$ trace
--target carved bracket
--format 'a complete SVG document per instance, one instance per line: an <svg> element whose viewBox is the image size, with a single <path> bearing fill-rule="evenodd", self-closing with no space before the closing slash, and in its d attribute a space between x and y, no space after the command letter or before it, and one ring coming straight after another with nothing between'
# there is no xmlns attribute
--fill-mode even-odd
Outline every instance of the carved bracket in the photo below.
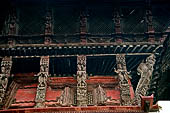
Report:
<svg viewBox="0 0 170 113"><path fill-rule="evenodd" d="M85 56L81 55L83 56L78 56L77 59L77 105L80 106L87 106L87 85L86 81L87 77L86 70L86 56Z"/></svg>
<svg viewBox="0 0 170 113"><path fill-rule="evenodd" d="M152 14L151 9L147 9L146 12L146 17L147 31L149 33L154 33L155 31L154 32L153 22L152 24L153 20L152 18L153 18ZM148 41L153 42L155 41L155 38L153 34L149 34Z"/></svg>
<svg viewBox="0 0 170 113"><path fill-rule="evenodd" d="M37 88L36 99L35 97L36 106L34 106L38 108L41 107L45 107L44 103L45 101L45 97L47 85L47 79L49 75L49 57L45 56L46 57L41 57L40 64L40 71L37 76L38 76L38 81L39 83Z"/></svg>
<svg viewBox="0 0 170 113"><path fill-rule="evenodd" d="M4 98L7 87L8 82L8 78L10 75L10 73L12 65L12 58L8 58L10 57L6 58L6 57L2 59L1 66L0 82L0 105L4 104L3 103L3 98Z"/></svg>
<svg viewBox="0 0 170 113"><path fill-rule="evenodd" d="M53 33L53 27L52 16L52 12L51 11L47 11L46 17L45 20L45 32L44 30L45 35L52 35ZM51 42L51 38L47 36L45 36L45 39L44 44L50 44Z"/></svg>
<svg viewBox="0 0 170 113"><path fill-rule="evenodd" d="M128 83L128 81L132 78L129 76L130 72L127 72L125 57L125 55L123 54L119 54L117 55L116 56L117 70L115 68L115 72L118 74L119 80L119 84L120 90L121 96L120 94L121 98L121 105L131 105L131 98L130 91L130 87Z"/></svg>
<svg viewBox="0 0 170 113"><path fill-rule="evenodd" d="M113 20L114 20L115 31L116 35L117 33L115 41L118 43L121 43L123 41L120 36L121 32L121 27L120 14L119 15L120 11L117 9L115 9L114 12L114 16Z"/></svg>
<svg viewBox="0 0 170 113"><path fill-rule="evenodd" d="M133 101L133 104L141 105L141 100L140 95L142 96L146 96L147 90L149 89L149 85L152 75L154 69L153 68L154 65L156 60L155 59L155 55L153 54L151 55L150 56L146 58L146 62L145 63L141 63L138 67L137 69L138 75L142 76L141 77L138 83L135 93L135 97Z"/></svg>

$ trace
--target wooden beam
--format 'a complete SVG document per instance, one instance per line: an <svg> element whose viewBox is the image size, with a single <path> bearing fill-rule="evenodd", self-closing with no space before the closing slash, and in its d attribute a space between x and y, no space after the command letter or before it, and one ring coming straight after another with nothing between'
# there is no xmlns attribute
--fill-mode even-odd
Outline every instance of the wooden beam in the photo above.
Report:
<svg viewBox="0 0 170 113"><path fill-rule="evenodd" d="M85 56L114 56L118 54L116 54L88 54ZM39 58L43 56L41 56L12 56L12 58ZM80 55L49 55L49 57L71 57L78 56ZM126 55L140 55L138 56L143 55L150 55L154 53L126 53ZM0 58L4 58L2 57L0 57ZM123 52L122 54L124 54Z"/></svg>

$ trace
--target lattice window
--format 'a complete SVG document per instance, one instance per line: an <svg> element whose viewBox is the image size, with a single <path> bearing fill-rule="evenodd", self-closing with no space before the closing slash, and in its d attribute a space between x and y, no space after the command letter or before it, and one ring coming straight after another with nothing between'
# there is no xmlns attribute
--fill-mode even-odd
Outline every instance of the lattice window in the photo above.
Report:
<svg viewBox="0 0 170 113"><path fill-rule="evenodd" d="M92 92L88 92L87 95L87 100L88 98L87 103L89 105L93 105L93 97Z"/></svg>
<svg viewBox="0 0 170 113"><path fill-rule="evenodd" d="M111 34L113 32L114 24L112 18L113 20L112 11L111 9L104 9L106 10L100 9L92 9L89 11L90 15L88 19L89 27L88 32L94 34Z"/></svg>
<svg viewBox="0 0 170 113"><path fill-rule="evenodd" d="M74 10L74 8L60 7L58 8L53 8L54 14L53 12L54 18L54 34L71 34L78 33L79 31L79 12L78 10Z"/></svg>

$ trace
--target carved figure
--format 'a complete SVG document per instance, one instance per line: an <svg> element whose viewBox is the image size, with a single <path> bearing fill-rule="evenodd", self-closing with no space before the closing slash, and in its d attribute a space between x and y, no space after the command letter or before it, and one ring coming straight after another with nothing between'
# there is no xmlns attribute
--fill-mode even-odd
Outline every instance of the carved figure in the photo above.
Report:
<svg viewBox="0 0 170 113"><path fill-rule="evenodd" d="M99 85L97 89L96 88L97 96L97 103L98 105L102 105L106 104L107 98L106 93L103 88Z"/></svg>
<svg viewBox="0 0 170 113"><path fill-rule="evenodd" d="M45 28L45 34L52 34L52 18L50 12L48 12L46 17Z"/></svg>
<svg viewBox="0 0 170 113"><path fill-rule="evenodd" d="M141 103L140 95L145 96L147 91L149 87L149 83L151 79L152 75L154 69L153 68L154 65L156 60L155 59L155 55L154 54L150 55L148 58L147 56L146 63L142 63L138 66L137 71L138 71L138 75L142 76L141 77L138 83L135 94L135 99L133 100L135 104L136 104L140 105Z"/></svg>
<svg viewBox="0 0 170 113"><path fill-rule="evenodd" d="M84 56L78 56L77 59L77 102L78 106L87 106L87 85L86 81L87 77L86 72L86 57Z"/></svg>
<svg viewBox="0 0 170 113"><path fill-rule="evenodd" d="M11 68L12 64L11 58L3 58L1 63L1 67L0 82L0 104L3 104L3 99L5 95L5 93L7 86L8 82L8 78L10 75Z"/></svg>
<svg viewBox="0 0 170 113"><path fill-rule="evenodd" d="M15 35L16 33L16 17L13 15L14 16L10 16L9 20L8 29L9 30L8 33L10 35Z"/></svg>
<svg viewBox="0 0 170 113"><path fill-rule="evenodd" d="M45 98L45 93L46 95L47 82L46 84L48 76L49 64L49 57L41 57L40 64L40 71L37 76L38 76L38 81L39 83L37 88L36 99L35 98L36 106L34 106L38 108L40 107L44 107L45 105L44 106Z"/></svg>
<svg viewBox="0 0 170 113"><path fill-rule="evenodd" d="M73 104L72 100L73 101L72 97L71 90L69 87L65 87L64 90L61 95L58 101L59 101L60 105L65 106L71 106Z"/></svg>
<svg viewBox="0 0 170 113"><path fill-rule="evenodd" d="M131 79L130 74L131 73L127 71L125 59L125 55L119 55L121 54L117 55L116 54L117 69L118 70L114 69L114 71L118 74L119 78L120 82L119 80L120 93L122 94L120 94L121 98L121 105L131 105L130 91L130 87L128 83L128 79L129 80Z"/></svg>

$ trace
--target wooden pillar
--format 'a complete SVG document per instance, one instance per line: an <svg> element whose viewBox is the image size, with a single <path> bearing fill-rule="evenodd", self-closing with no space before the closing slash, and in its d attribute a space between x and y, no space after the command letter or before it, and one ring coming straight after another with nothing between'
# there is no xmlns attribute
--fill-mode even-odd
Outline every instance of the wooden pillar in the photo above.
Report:
<svg viewBox="0 0 170 113"><path fill-rule="evenodd" d="M51 44L51 40L52 41L50 36L48 36L53 34L53 28L52 15L52 11L50 10L48 10L46 15L45 22L45 26L44 33L45 37L44 44L48 45Z"/></svg>
<svg viewBox="0 0 170 113"><path fill-rule="evenodd" d="M81 10L80 13L80 39L81 43L86 43L86 39L87 29L87 18L88 16L87 11L83 10Z"/></svg>
<svg viewBox="0 0 170 113"><path fill-rule="evenodd" d="M131 83L130 81L131 77L129 76L130 72L128 72L126 66L125 55L123 54L120 54L116 55L117 71L115 68L115 71L118 75L119 79L120 93L121 101L121 105L127 106L125 105L131 105L131 95L133 95L133 91L130 90L132 86L131 87Z"/></svg>
<svg viewBox="0 0 170 113"><path fill-rule="evenodd" d="M121 25L120 16L119 12L121 12L117 9L114 9L114 20L113 18L114 22L114 25L116 37L115 41L118 43L122 43L122 41L121 36L120 36L122 32L121 31Z"/></svg>
<svg viewBox="0 0 170 113"><path fill-rule="evenodd" d="M148 40L150 42L154 42L155 40L154 31L155 33L152 22L153 21L152 18L153 18L152 16L152 12L150 8L146 9L146 22L147 26Z"/></svg>
<svg viewBox="0 0 170 113"><path fill-rule="evenodd" d="M86 70L86 56L82 55L81 56L77 56L77 106L87 106L87 85L86 81L87 77Z"/></svg>
<svg viewBox="0 0 170 113"><path fill-rule="evenodd" d="M5 104L2 102L4 102L4 98L6 91L8 83L8 78L10 75L10 73L12 65L12 58L6 57L2 59L1 66L0 82L0 105L1 105Z"/></svg>
<svg viewBox="0 0 170 113"><path fill-rule="evenodd" d="M9 18L7 24L7 35L9 36L8 40L8 44L10 47L14 45L15 45L15 41L13 37L11 37L17 35L17 30L18 32L17 27L17 19L15 15L13 14L11 14L10 16L9 14Z"/></svg>
<svg viewBox="0 0 170 113"><path fill-rule="evenodd" d="M47 56L43 56L42 58L41 56L40 63L40 71L37 76L38 76L38 81L39 83L37 88L36 99L35 97L36 106L34 107L38 108L45 107L45 101L46 93L47 83L47 79L49 75L49 57Z"/></svg>

